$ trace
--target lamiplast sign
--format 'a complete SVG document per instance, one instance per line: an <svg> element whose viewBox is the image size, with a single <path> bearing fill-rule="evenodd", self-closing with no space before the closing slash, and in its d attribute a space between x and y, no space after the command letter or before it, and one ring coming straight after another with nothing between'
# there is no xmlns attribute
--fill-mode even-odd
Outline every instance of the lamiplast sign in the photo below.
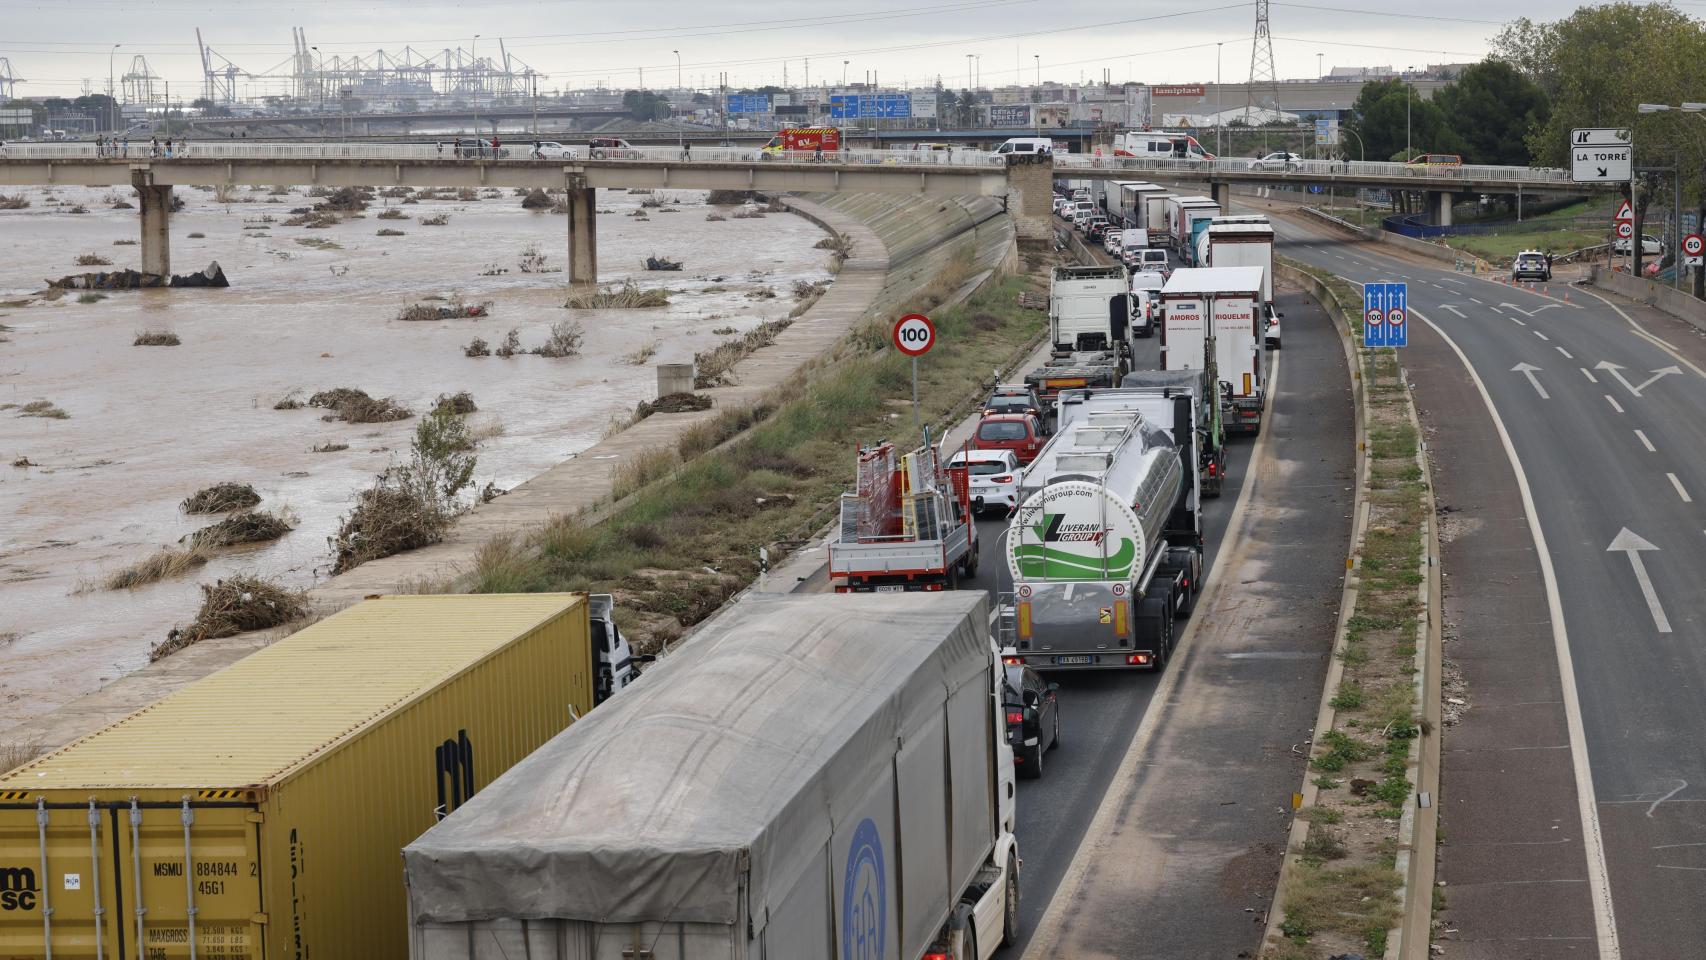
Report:
<svg viewBox="0 0 1706 960"><path fill-rule="evenodd" d="M1096 581L1129 580L1135 570L1142 569L1144 544L1135 512L1101 485L1086 481L1065 481L1049 485L1028 498L1014 516L1007 537L1008 567L1015 581Z"/></svg>

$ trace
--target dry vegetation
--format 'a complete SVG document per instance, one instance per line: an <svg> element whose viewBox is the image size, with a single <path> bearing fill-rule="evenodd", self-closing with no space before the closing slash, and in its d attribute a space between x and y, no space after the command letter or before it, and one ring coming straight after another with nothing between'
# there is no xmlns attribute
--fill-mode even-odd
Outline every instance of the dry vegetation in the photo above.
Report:
<svg viewBox="0 0 1706 960"><path fill-rule="evenodd" d="M86 253L76 257L74 261L75 265L82 266L103 266L113 264L110 259L95 253Z"/></svg>
<svg viewBox="0 0 1706 960"><path fill-rule="evenodd" d="M210 584L201 584L202 602L196 616L188 626L172 628L165 640L150 650L150 661L156 661L203 640L231 636L244 632L277 626L304 618L310 609L305 592L284 589L274 582L250 575L239 575Z"/></svg>
<svg viewBox="0 0 1706 960"><path fill-rule="evenodd" d="M539 356L550 358L567 358L577 356L584 341L584 331L579 321L566 320L553 323L545 342L531 352Z"/></svg>
<svg viewBox="0 0 1706 960"><path fill-rule="evenodd" d="M203 547L222 547L277 540L295 527L295 517L277 515L263 511L246 511L234 514L208 526L201 528L189 535L188 539L192 545Z"/></svg>
<svg viewBox="0 0 1706 960"><path fill-rule="evenodd" d="M744 334L721 344L707 351L696 354L694 360L696 366L695 389L704 389L735 384L733 369L738 362L759 348L772 344L778 335L792 323L792 318L763 322Z"/></svg>
<svg viewBox="0 0 1706 960"><path fill-rule="evenodd" d="M618 284L608 284L596 288L572 290L563 306L573 309L616 309L660 307L668 305L671 291L661 288L642 289L634 280L625 280Z"/></svg>
<svg viewBox="0 0 1706 960"><path fill-rule="evenodd" d="M205 564L211 556L206 548L198 543L185 548L163 547L142 560L111 572L101 577L98 585L107 590L131 589L174 577Z"/></svg>
<svg viewBox="0 0 1706 960"><path fill-rule="evenodd" d="M328 421L337 420L353 423L374 423L393 422L409 418L414 414L391 398L374 398L358 388L340 387L314 393L307 401L309 406L320 407L333 411L321 418Z"/></svg>
<svg viewBox="0 0 1706 960"><path fill-rule="evenodd" d="M43 400L26 402L19 409L19 416L60 420L69 419L70 414L49 401Z"/></svg>
<svg viewBox="0 0 1706 960"><path fill-rule="evenodd" d="M368 561L439 542L455 517L468 508L461 495L471 484L476 461L471 451L474 445L465 418L446 409L437 409L420 419L408 463L393 466L379 476L371 487L360 492L350 513L344 517L336 534L327 540L333 554L333 572L338 574Z"/></svg>
<svg viewBox="0 0 1706 960"><path fill-rule="evenodd" d="M182 344L179 336L173 331L163 329L142 330L136 334L133 342L133 346L176 346Z"/></svg>
<svg viewBox="0 0 1706 960"><path fill-rule="evenodd" d="M441 213L430 216L421 218L417 221L419 225L426 226L438 226L447 225L450 221L450 215L447 213Z"/></svg>
<svg viewBox="0 0 1706 960"><path fill-rule="evenodd" d="M260 503L261 497L251 485L233 482L223 482L197 491L180 503L180 510L188 514L210 514L246 509Z"/></svg>

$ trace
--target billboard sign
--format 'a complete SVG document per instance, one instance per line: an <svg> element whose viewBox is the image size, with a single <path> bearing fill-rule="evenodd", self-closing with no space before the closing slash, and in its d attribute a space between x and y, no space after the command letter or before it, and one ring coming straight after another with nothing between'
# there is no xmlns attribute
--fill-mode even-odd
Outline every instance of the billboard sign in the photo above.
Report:
<svg viewBox="0 0 1706 960"><path fill-rule="evenodd" d="M1180 85L1151 86L1150 91L1152 97L1201 97L1206 95L1206 86L1202 84L1186 84Z"/></svg>
<svg viewBox="0 0 1706 960"><path fill-rule="evenodd" d="M1024 127L1031 126L1030 115L1031 109L1029 105L990 105L989 110L989 122L991 127Z"/></svg>
<svg viewBox="0 0 1706 960"><path fill-rule="evenodd" d="M910 93L910 105L912 118L933 119L938 118L938 100L935 91L926 91Z"/></svg>
<svg viewBox="0 0 1706 960"><path fill-rule="evenodd" d="M1339 141L1338 117L1325 117L1316 119L1315 124L1315 144L1319 146L1337 145Z"/></svg>

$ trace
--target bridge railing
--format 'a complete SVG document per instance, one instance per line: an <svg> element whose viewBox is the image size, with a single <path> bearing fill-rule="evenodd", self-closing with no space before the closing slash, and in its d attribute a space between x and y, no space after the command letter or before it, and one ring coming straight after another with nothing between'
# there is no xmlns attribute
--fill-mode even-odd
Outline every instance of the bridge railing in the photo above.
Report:
<svg viewBox="0 0 1706 960"><path fill-rule="evenodd" d="M1394 162L1319 160L1295 160L1288 164L1247 158L1221 158L1212 160L1055 154L1054 161L1057 172L1077 170L1105 170L1200 176L1221 173L1247 174L1261 172L1328 178L1336 176L1371 177L1400 181L1405 179L1470 181L1478 183L1492 182L1566 184L1571 182L1568 172L1560 169L1485 165L1416 165Z"/></svg>
<svg viewBox="0 0 1706 960"><path fill-rule="evenodd" d="M148 142L133 141L126 147L100 149L92 142L21 143L8 141L0 151L0 159L29 160L51 159L74 160L116 159L168 161L172 159L269 160L292 161L338 160L474 162L493 159L491 147L457 149L453 141L412 143L215 141L191 141L168 158L164 148L152 148ZM859 164L940 167L1001 167L1005 159L986 151L963 149L941 151L872 149L814 152L766 153L755 147L691 146L642 146L615 149L568 145L569 155L548 150L544 157L535 157L533 143L519 140L508 143L500 142L497 159L553 163L593 160L598 161L775 163L781 165Z"/></svg>

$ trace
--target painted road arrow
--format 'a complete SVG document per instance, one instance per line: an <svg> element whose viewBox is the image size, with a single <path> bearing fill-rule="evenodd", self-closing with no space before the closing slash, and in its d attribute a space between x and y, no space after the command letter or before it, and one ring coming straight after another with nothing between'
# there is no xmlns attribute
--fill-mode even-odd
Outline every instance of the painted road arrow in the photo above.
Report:
<svg viewBox="0 0 1706 960"><path fill-rule="evenodd" d="M1466 316L1454 305L1447 304L1442 305L1442 309L1449 310L1460 318L1466 319Z"/></svg>
<svg viewBox="0 0 1706 960"><path fill-rule="evenodd" d="M1621 366L1607 361L1602 361L1594 368L1608 372L1634 395L1640 397L1644 389L1663 377L1669 375L1679 375L1683 372L1679 366L1673 366L1651 371L1654 375L1639 385L1633 385L1623 375Z"/></svg>
<svg viewBox="0 0 1706 960"><path fill-rule="evenodd" d="M1524 374L1542 399L1550 399L1549 395L1540 383L1536 375L1542 368L1523 362L1513 367L1512 371Z"/></svg>
<svg viewBox="0 0 1706 960"><path fill-rule="evenodd" d="M1499 305L1522 313L1527 316L1531 317L1543 310L1560 306L1556 303L1549 303L1531 310L1524 309L1514 304L1506 302Z"/></svg>
<svg viewBox="0 0 1706 960"><path fill-rule="evenodd" d="M1671 633L1672 629L1657 596L1640 554L1645 551L1656 551L1661 549L1624 527L1607 548L1607 552L1626 552L1657 629L1661 633Z"/></svg>

